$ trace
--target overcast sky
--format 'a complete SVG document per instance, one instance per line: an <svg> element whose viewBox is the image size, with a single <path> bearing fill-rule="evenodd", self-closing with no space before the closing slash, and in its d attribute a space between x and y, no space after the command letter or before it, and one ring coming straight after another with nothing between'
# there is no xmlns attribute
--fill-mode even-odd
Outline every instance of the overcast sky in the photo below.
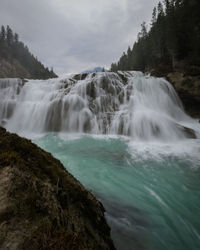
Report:
<svg viewBox="0 0 200 250"><path fill-rule="evenodd" d="M140 26L143 21L150 22L153 7L157 5L158 0L0 0L0 25L10 25L14 32L18 33L21 40L28 46L30 50L45 66L52 67L57 74L81 72L86 69L98 66L102 66L109 68L112 62L116 62L122 54L122 52L127 50L128 45L132 46L137 37L137 34L140 30Z"/></svg>

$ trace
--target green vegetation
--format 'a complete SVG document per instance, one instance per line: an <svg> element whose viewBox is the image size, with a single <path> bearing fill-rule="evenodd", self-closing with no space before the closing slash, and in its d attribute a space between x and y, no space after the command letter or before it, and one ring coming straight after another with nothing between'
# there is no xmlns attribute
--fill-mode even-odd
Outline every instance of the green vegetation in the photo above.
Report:
<svg viewBox="0 0 200 250"><path fill-rule="evenodd" d="M166 73L180 68L183 71L190 71L187 73L194 75L200 75L200 14L199 16L200 8L200 0L164 0L163 3L159 2L157 8L155 7L153 10L151 25L149 31L145 22L141 25L141 31L138 35L138 39L134 44L132 48L128 48L127 52L123 54L118 62L111 65L111 71L124 70L142 70L140 71L155 69L159 66L159 71Z"/></svg>
<svg viewBox="0 0 200 250"><path fill-rule="evenodd" d="M1 65L0 74L1 77L21 77L37 79L43 79L54 78L58 76L53 72L53 69L50 70L43 65L38 59L31 54L27 46L25 46L23 42L19 41L19 37L17 33L13 33L12 29L8 26L6 28L2 25L0 32L0 61Z"/></svg>

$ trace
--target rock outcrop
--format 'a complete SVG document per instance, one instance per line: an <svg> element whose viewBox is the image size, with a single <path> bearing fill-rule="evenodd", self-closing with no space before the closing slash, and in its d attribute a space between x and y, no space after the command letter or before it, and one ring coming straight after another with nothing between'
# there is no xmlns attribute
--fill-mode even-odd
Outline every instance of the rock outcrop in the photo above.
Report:
<svg viewBox="0 0 200 250"><path fill-rule="evenodd" d="M186 111L190 115L194 117L200 117L200 68L190 65L187 63L183 62L179 62L174 69L168 65L159 65L154 69L150 71L151 75L157 77L164 77L172 84L179 96L183 104Z"/></svg>
<svg viewBox="0 0 200 250"><path fill-rule="evenodd" d="M50 154L44 151L26 139L20 137L15 134L8 133L5 129L0 128L0 250L10 249L30 250L47 249L55 250L62 249L92 249L115 249L112 241L110 237L110 229L107 224L104 217L104 209L101 203L76 180L72 175L67 172L62 164Z"/></svg>
<svg viewBox="0 0 200 250"><path fill-rule="evenodd" d="M178 72L175 72L167 74L167 79L170 83L171 82L178 94L181 99L186 110L190 115L196 117L200 117L200 76L195 76L185 75L184 73Z"/></svg>

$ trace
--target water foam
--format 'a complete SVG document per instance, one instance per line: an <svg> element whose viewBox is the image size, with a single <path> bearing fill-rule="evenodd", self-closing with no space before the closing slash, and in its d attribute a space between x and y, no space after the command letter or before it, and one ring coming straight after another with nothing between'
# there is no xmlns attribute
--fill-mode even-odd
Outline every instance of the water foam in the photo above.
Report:
<svg viewBox="0 0 200 250"><path fill-rule="evenodd" d="M0 99L0 121L8 130L16 132L20 134L38 134L51 132L74 133L107 134L130 136L135 141L172 141L183 140L189 137L199 137L200 131L200 127L197 121L186 115L183 108L180 100L171 84L162 78L147 77L140 72L120 72L116 73L106 72L89 74L83 78L79 75L79 81L76 76L67 78L46 80L29 80L24 86L21 80L13 79L0 80L0 86L1 90Z"/></svg>

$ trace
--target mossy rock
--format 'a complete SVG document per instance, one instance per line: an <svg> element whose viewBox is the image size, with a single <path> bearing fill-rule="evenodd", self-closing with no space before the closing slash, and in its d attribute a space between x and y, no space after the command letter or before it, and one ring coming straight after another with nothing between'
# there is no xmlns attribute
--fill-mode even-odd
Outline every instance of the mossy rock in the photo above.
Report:
<svg viewBox="0 0 200 250"><path fill-rule="evenodd" d="M57 159L53 158L51 154L46 152L35 145L29 140L20 137L15 134L8 133L5 129L0 128L0 198L1 202L0 211L0 249L18 249L23 250L27 249L31 250L38 249L102 249L115 249L112 241L110 237L110 229L107 224L104 217L104 209L101 203L72 176Z"/></svg>

